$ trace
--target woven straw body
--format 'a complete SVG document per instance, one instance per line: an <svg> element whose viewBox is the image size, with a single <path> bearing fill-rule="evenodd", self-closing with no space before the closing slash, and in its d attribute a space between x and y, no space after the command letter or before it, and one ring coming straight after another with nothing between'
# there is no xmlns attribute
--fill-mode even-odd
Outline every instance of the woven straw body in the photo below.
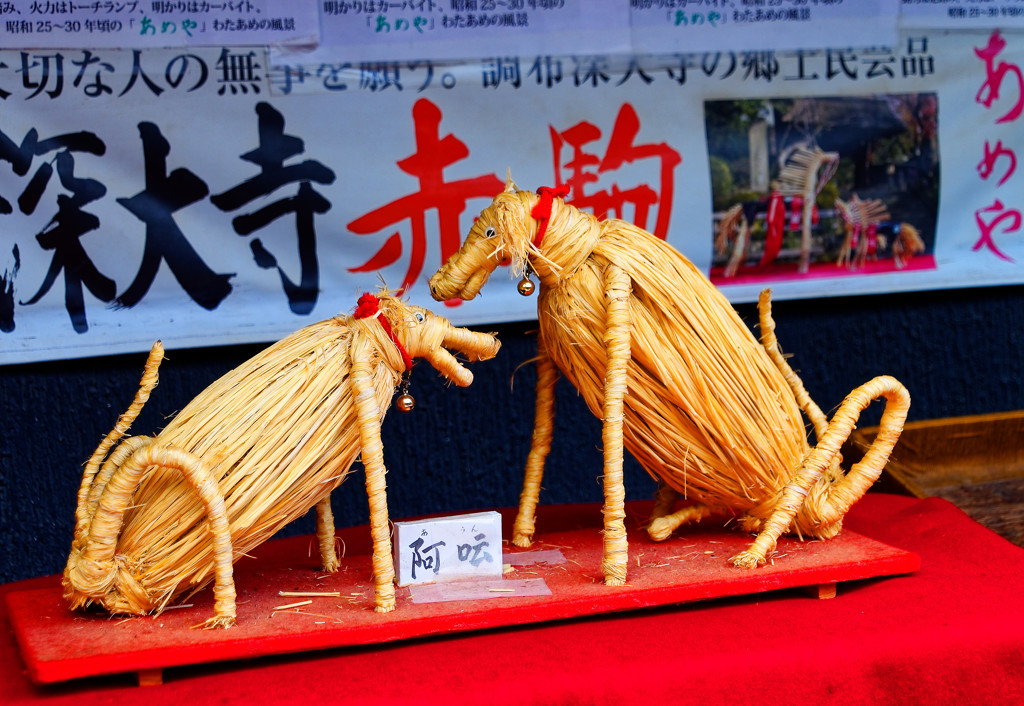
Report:
<svg viewBox="0 0 1024 706"><path fill-rule="evenodd" d="M159 356L152 354L140 397L88 463L79 497L75 538L65 574L65 596L73 608L95 602L114 613L140 614L155 611L210 582L222 562L216 589L232 597L218 612L233 612L233 587L220 584L230 583L230 565L317 504L321 546L325 569L337 569L328 496L346 477L358 455L363 454L374 531L388 538L379 427L405 368L398 338L413 356L425 356L460 386L473 379L441 346L453 344L476 360L494 356L499 346L492 336L466 331L391 298L381 298L382 314L364 319L337 317L306 327L265 350L212 384L179 413L157 437L131 437L106 454L122 435L155 384ZM375 536L375 558L384 567L390 564L390 546L379 548ZM415 309L421 323L414 331L400 320ZM378 576L378 589L392 592L391 581ZM381 323L391 317L397 338ZM217 532L218 517L226 523L227 532ZM385 515L373 517L375 501Z"/></svg>
<svg viewBox="0 0 1024 706"><path fill-rule="evenodd" d="M729 304L691 263L662 241L624 221L604 221L603 235L590 258L573 274L540 291L538 317L547 352L580 393L590 410L600 418L604 395L605 357L602 342L605 335L603 269L612 261L629 274L634 288L629 301L630 348L623 432L625 446L652 476L663 480L687 497L697 499L714 509L745 513L775 497L809 449L800 411L785 379ZM551 228L544 240L569 232Z"/></svg>

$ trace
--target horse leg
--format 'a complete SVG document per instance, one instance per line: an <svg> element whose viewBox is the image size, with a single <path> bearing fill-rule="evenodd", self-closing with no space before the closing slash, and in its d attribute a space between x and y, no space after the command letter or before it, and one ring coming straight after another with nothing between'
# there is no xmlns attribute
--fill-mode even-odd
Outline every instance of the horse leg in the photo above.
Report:
<svg viewBox="0 0 1024 706"><path fill-rule="evenodd" d="M849 266L850 262L852 243L852 227L848 224L844 226L844 238L837 259L837 266Z"/></svg>
<svg viewBox="0 0 1024 706"><path fill-rule="evenodd" d="M93 486L97 474L108 452L118 440L124 436L141 411L158 382L158 370L164 355L164 350L161 342L156 340L146 360L138 389L129 408L120 416L114 427L106 436L95 450L86 465L78 495L76 512L75 543L81 546L87 535L91 518L95 511L95 501L102 489L97 490ZM118 461L117 465L141 444L134 443ZM109 479L109 471L104 480Z"/></svg>
<svg viewBox="0 0 1024 706"><path fill-rule="evenodd" d="M604 554L602 569L606 584L616 586L625 584L628 552L625 524L623 469L623 442L624 402L627 386L627 368L630 356L631 327L628 305L632 290L628 275L616 265L610 265L605 269L604 280L607 308L604 344L606 355L606 373L604 391L602 437L604 452Z"/></svg>
<svg viewBox="0 0 1024 706"><path fill-rule="evenodd" d="M862 268L866 265L868 250L868 245L867 228L865 227L861 234L854 260L854 267L858 269Z"/></svg>
<svg viewBox="0 0 1024 706"><path fill-rule="evenodd" d="M651 518L651 524L661 518L671 514L676 501L682 495L663 480L658 478Z"/></svg>
<svg viewBox="0 0 1024 706"><path fill-rule="evenodd" d="M746 258L749 247L751 236L751 231L750 224L745 220L739 225L731 256L724 270L724 275L727 277L735 276L739 268Z"/></svg>
<svg viewBox="0 0 1024 706"><path fill-rule="evenodd" d="M92 520L95 514L100 499L111 477L124 463L127 458L140 448L155 442L153 437L139 435L124 439L108 456L98 471L92 473L86 496L79 499L79 507L76 513L76 525L74 538L72 546L81 548L87 540Z"/></svg>
<svg viewBox="0 0 1024 706"><path fill-rule="evenodd" d="M662 480L659 479L651 518L647 526L648 536L654 541L663 541L669 538L674 531L684 524L699 521L710 514L710 509L702 504L695 504L686 506L677 511L672 512L675 502L682 495Z"/></svg>
<svg viewBox="0 0 1024 706"><path fill-rule="evenodd" d="M804 194L803 206L801 224L801 232L800 255L798 271L802 274L807 273L810 267L812 239L811 226L814 203L817 191L813 186L807 189Z"/></svg>
<svg viewBox="0 0 1024 706"><path fill-rule="evenodd" d="M873 399L884 397L887 402L879 424L878 434L861 460L852 466L845 476L832 486L817 521L822 525L832 524L842 519L851 506L861 498L879 477L901 433L910 405L910 394L900 382L890 376L879 376L858 388L861 399L866 400L864 407ZM836 416L842 412L841 407Z"/></svg>
<svg viewBox="0 0 1024 706"><path fill-rule="evenodd" d="M872 448L873 453L858 464L830 491L835 498L826 517L816 518L820 527L837 521L878 477L901 431L910 404L909 395L901 383L888 376L879 376L862 385L849 394L837 410L824 433L786 486L760 533L748 549L731 558L733 565L752 568L766 561L767 554L774 550L779 536L788 530L807 497L810 488L830 466L854 428L859 415L874 399L883 397L887 400L883 417L885 432Z"/></svg>
<svg viewBox="0 0 1024 706"><path fill-rule="evenodd" d="M338 571L340 565L335 547L335 527L331 504L331 497L329 492L316 504L316 533L322 568L325 572L333 573Z"/></svg>
<svg viewBox="0 0 1024 706"><path fill-rule="evenodd" d="M702 504L694 504L682 508L676 512L652 519L647 528L649 537L654 541L662 541L669 538L674 531L683 525L699 521L710 514L709 508Z"/></svg>
<svg viewBox="0 0 1024 706"><path fill-rule="evenodd" d="M375 608L376 612L390 612L396 608L392 551L386 493L386 471L383 459L383 446L380 435L380 423L381 415L372 380L372 365L370 361L371 343L364 341L353 341L350 348L352 355L350 374L361 444L361 456L365 472L370 515L370 526L373 550L372 557Z"/></svg>
<svg viewBox="0 0 1024 706"><path fill-rule="evenodd" d="M525 467L524 478L517 515L513 527L513 545L526 548L531 545L535 530L536 511L546 458L550 451L553 435L555 392L558 374L555 364L547 353L543 338L539 336L538 343L537 376L535 406L535 421L530 450Z"/></svg>

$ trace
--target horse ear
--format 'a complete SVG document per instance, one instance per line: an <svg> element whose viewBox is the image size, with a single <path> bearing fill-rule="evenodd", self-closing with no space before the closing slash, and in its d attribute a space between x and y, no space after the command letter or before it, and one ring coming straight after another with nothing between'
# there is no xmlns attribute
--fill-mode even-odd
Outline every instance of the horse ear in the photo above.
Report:
<svg viewBox="0 0 1024 706"><path fill-rule="evenodd" d="M510 168L507 168L507 175L506 180L505 193L514 193L518 190L515 184L512 179L511 174Z"/></svg>

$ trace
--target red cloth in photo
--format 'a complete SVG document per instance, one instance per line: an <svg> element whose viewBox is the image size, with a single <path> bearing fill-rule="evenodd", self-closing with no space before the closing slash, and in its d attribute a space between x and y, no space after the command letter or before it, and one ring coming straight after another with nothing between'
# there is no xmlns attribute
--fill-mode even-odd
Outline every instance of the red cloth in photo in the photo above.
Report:
<svg viewBox="0 0 1024 706"><path fill-rule="evenodd" d="M782 247L786 222L786 210L783 196L777 192L773 192L769 198L765 219L766 223L766 233L764 250L758 266L762 267L774 261Z"/></svg>

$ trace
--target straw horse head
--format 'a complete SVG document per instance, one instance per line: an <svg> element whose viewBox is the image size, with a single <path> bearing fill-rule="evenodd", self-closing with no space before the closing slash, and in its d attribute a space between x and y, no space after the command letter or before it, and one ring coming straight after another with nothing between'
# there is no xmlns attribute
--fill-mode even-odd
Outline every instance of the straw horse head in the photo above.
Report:
<svg viewBox="0 0 1024 706"><path fill-rule="evenodd" d="M835 175L840 160L837 152L825 151L816 146L810 146L798 143L783 152L780 156L780 172L772 188L786 196L800 195L805 196L816 196L824 185Z"/></svg>
<svg viewBox="0 0 1024 706"><path fill-rule="evenodd" d="M475 221L461 247L430 280L431 293L438 300L457 298L468 300L475 297L496 267L504 262L511 261L511 272L523 275L538 269L546 273L559 271L561 267L547 258L535 242L538 231L538 222L531 217L531 212L542 199L537 195L528 191L518 191L509 176L504 191L496 196L490 206L485 209Z"/></svg>
<svg viewBox="0 0 1024 706"><path fill-rule="evenodd" d="M159 435L122 438L155 388L164 347L158 342L151 350L135 400L88 460L79 491L74 538L63 580L66 599L73 609L94 603L113 613L142 614L160 610L184 593L193 592L214 580L214 614L205 627L230 627L236 620L233 562L315 506L317 513L317 536L323 569L338 570L329 494L347 477L357 456L362 458L370 507L376 611L394 610L395 600L380 424L399 383L420 356L458 386L470 385L473 377L445 348L455 349L474 361L494 357L500 346L493 336L453 327L447 320L386 294L365 294L353 314L315 323L277 342L210 385L174 417Z"/></svg>
<svg viewBox="0 0 1024 706"><path fill-rule="evenodd" d="M749 549L731 558L735 565L751 567L764 562L782 533L793 530L803 536L830 537L840 531L843 514L878 476L899 434L910 403L904 386L883 375L854 390L829 422L809 397L777 347L767 294L761 303L763 346L755 339L729 303L696 267L665 242L624 220L599 220L565 203L561 190L517 191L512 181L476 219L463 245L429 281L435 299L474 298L497 264L507 258L528 278L535 273L540 281L537 390L534 430L512 542L527 547L532 540L539 492L553 431L554 390L559 372L575 386L591 412L603 420L604 550L602 569L607 585L620 585L625 581L628 553L624 522L623 453L625 447L661 485L649 532L657 540L668 536L676 527L712 512L744 515L744 528L760 533ZM886 429L860 463L843 475L838 450L852 430L861 410L879 396L887 400L881 425ZM802 409L813 422L819 443L810 448L801 416ZM698 502L673 512L678 494Z"/></svg>

